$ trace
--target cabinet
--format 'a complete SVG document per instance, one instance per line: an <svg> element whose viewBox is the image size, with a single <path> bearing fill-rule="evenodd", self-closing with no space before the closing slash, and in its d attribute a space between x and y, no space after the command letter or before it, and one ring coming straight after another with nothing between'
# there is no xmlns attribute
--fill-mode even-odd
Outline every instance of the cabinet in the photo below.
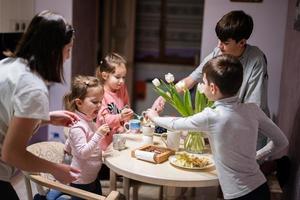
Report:
<svg viewBox="0 0 300 200"><path fill-rule="evenodd" d="M4 33L7 32L24 32L28 25L34 14L34 1L36 0L0 0L0 32Z"/></svg>

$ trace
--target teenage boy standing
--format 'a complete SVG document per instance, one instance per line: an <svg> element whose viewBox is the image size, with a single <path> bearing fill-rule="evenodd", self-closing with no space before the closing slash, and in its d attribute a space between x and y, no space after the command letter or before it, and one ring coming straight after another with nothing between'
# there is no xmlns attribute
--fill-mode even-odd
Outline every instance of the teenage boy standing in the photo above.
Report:
<svg viewBox="0 0 300 200"><path fill-rule="evenodd" d="M228 54L237 57L243 65L243 81L238 96L241 102L249 102L257 104L265 113L269 117L269 111L267 103L267 88L268 84L267 61L265 55L258 47L247 44L247 41L252 33L253 29L253 21L251 16L250 16L243 11L236 10L238 11L232 11L224 15L216 24L215 31L218 38L218 45L202 62L190 75L183 79L183 80L188 88L192 88L197 83L202 81L202 67L211 59L222 54ZM158 111L162 110L165 102L163 98L159 97L154 103L152 107ZM261 148L266 144L267 138L260 134L258 135L257 149Z"/></svg>

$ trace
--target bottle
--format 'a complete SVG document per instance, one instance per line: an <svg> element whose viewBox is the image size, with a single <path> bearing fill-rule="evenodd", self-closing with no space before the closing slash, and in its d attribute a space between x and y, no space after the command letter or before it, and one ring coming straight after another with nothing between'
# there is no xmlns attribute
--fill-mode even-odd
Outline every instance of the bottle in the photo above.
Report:
<svg viewBox="0 0 300 200"><path fill-rule="evenodd" d="M52 132L49 139L50 141L54 141L64 143L64 138L62 138L60 134L57 132Z"/></svg>

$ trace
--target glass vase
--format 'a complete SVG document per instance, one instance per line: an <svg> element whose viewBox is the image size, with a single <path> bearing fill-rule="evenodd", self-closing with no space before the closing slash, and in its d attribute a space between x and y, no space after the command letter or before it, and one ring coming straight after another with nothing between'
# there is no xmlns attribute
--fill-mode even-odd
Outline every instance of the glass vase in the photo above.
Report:
<svg viewBox="0 0 300 200"><path fill-rule="evenodd" d="M204 149L204 141L203 136L201 132L188 132L188 133L185 139L184 143L184 147L185 151L189 152L190 153L203 153Z"/></svg>

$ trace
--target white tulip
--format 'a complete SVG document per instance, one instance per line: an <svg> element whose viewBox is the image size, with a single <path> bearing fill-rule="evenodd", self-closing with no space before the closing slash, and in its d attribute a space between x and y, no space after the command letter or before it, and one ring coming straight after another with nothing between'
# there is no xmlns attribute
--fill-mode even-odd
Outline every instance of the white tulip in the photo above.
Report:
<svg viewBox="0 0 300 200"><path fill-rule="evenodd" d="M205 88L204 83L198 83L197 88L197 89L200 93L204 93L204 86Z"/></svg>
<svg viewBox="0 0 300 200"><path fill-rule="evenodd" d="M175 79L173 74L169 73L165 75L165 79L167 83L171 83L174 82L174 78Z"/></svg>
<svg viewBox="0 0 300 200"><path fill-rule="evenodd" d="M159 79L156 78L152 80L152 82L155 87L159 87L160 86L160 82Z"/></svg>
<svg viewBox="0 0 300 200"><path fill-rule="evenodd" d="M186 86L184 81L180 81L176 84L176 88L180 91L182 91L186 89Z"/></svg>
<svg viewBox="0 0 300 200"><path fill-rule="evenodd" d="M170 93L168 92L166 92L166 95L171 98L172 97Z"/></svg>

